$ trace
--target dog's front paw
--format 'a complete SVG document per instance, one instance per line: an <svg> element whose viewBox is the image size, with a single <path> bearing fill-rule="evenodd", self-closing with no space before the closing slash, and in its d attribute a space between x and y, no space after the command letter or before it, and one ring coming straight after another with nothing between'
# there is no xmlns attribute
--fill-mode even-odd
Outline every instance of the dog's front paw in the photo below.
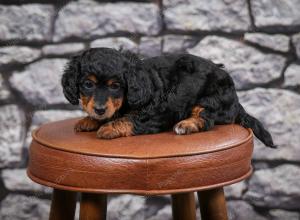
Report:
<svg viewBox="0 0 300 220"><path fill-rule="evenodd" d="M100 125L99 121L92 119L90 117L86 117L78 121L75 125L74 130L77 132L90 131L94 131L98 129Z"/></svg>
<svg viewBox="0 0 300 220"><path fill-rule="evenodd" d="M97 132L97 137L103 139L112 139L117 138L122 136L118 130L113 127L113 123L112 122L108 122L110 123L105 124L99 128L99 130Z"/></svg>
<svg viewBox="0 0 300 220"><path fill-rule="evenodd" d="M174 130L176 134L181 135L188 134L192 133L199 132L199 128L196 123L193 120L189 119L185 119L187 120L183 120L179 122L174 126Z"/></svg>
<svg viewBox="0 0 300 220"><path fill-rule="evenodd" d="M133 126L131 121L129 121L129 119L125 117L123 117L107 123L102 126L101 126L97 132L97 136L98 138L107 139L111 139L121 137L125 137L133 135Z"/></svg>

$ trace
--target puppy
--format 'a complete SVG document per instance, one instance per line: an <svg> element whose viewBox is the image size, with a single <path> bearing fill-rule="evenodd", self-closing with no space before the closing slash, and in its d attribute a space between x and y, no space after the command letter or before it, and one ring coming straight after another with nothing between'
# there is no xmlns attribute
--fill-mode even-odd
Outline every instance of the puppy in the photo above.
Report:
<svg viewBox="0 0 300 220"><path fill-rule="evenodd" d="M247 113L239 102L232 78L222 67L222 64L216 64L206 59L188 54L167 55L141 60L134 54L127 51L123 52L108 48L93 48L74 56L66 65L62 79L62 84L65 97L75 106L80 103L89 116L77 122L75 131L97 131L97 137L107 139L144 134L153 134L173 128L176 134L182 135L209 130L217 124L227 124L236 123L248 128L252 128L254 133L266 146L275 147L271 136L259 121Z"/></svg>

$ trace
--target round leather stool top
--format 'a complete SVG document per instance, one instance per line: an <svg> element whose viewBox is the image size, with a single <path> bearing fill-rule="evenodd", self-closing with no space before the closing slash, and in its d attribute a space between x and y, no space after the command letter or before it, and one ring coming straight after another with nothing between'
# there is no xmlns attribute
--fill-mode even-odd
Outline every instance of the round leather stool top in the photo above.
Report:
<svg viewBox="0 0 300 220"><path fill-rule="evenodd" d="M235 124L218 126L210 131L181 136L171 132L149 135L144 135L108 140L96 139L96 132L84 132L76 133L73 128L79 118L45 124L33 132L33 139L30 149L30 156L28 170L29 177L35 182L55 188L66 190L85 192L113 193L156 194L165 194L195 191L219 187L237 182L248 177L252 173L251 160L253 148L253 138L252 131Z"/></svg>

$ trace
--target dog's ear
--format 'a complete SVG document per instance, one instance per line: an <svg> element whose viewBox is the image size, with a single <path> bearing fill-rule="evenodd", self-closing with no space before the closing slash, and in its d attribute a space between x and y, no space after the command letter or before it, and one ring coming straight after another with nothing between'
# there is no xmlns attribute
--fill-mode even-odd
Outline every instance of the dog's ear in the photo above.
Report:
<svg viewBox="0 0 300 220"><path fill-rule="evenodd" d="M148 73L146 72L142 62L141 61L136 55L130 52L126 51L127 52L123 53L126 57L127 59L124 76L125 80L127 84L127 101L130 107L134 108L132 109L138 108L146 104L151 99L152 93L152 83Z"/></svg>
<svg viewBox="0 0 300 220"><path fill-rule="evenodd" d="M63 88L63 92L65 96L70 103L74 105L78 105L79 103L79 92L78 83L80 72L80 55L74 55L69 61L66 65L64 69L64 71L61 82Z"/></svg>

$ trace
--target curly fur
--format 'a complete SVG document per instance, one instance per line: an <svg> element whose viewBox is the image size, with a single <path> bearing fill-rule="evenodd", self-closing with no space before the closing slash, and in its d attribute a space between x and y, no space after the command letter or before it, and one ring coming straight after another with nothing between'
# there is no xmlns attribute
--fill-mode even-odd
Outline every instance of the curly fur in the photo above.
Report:
<svg viewBox="0 0 300 220"><path fill-rule="evenodd" d="M63 90L66 97L72 104L77 104L80 97L80 83L82 78L87 74L93 73L100 79L112 77L118 79L122 86L124 99L122 106L108 121L125 116L132 126L132 135L156 133L170 129L177 123L190 117L192 111L195 106L200 106L202 110L197 115L203 122L202 131L212 129L216 124L223 124L238 123L245 127L253 129L254 133L266 146L275 147L273 143L271 135L264 128L260 122L245 111L239 102L232 78L229 75L223 68L223 64L216 64L206 59L188 54L165 55L142 60L132 53L127 51L123 52L107 48L94 48L83 52L75 56L70 60L65 69L62 80Z"/></svg>

